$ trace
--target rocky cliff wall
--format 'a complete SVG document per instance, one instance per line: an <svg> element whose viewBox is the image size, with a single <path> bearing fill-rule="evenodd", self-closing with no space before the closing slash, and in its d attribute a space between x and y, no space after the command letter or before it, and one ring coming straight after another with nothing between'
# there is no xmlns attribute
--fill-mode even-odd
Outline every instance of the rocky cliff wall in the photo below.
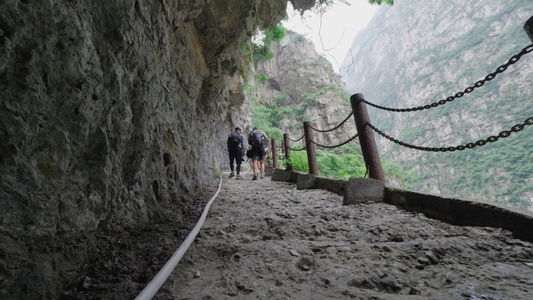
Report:
<svg viewBox="0 0 533 300"><path fill-rule="evenodd" d="M313 127L323 130L329 130L340 124L350 114L351 109L344 85L340 78L334 71L329 61L317 53L312 42L306 40L303 35L289 31L284 39L278 43L272 43L271 47L275 57L271 60L258 62L255 72L266 76L265 89L257 89L258 96L266 105L277 108L279 120L278 125L283 133L288 133L292 139L299 139L303 134L303 121L309 121ZM356 132L354 119L350 118L343 126L336 130L324 133L313 131L313 137L316 142L322 145L332 146L344 142L354 136ZM290 112L283 113L283 110L294 105L302 109L301 116ZM255 85L260 85L257 81Z"/></svg>
<svg viewBox="0 0 533 300"><path fill-rule="evenodd" d="M108 1L23 1L7 0L0 3L0 236L0 298L57 298L65 284L74 277L92 249L92 234L101 226L123 226L162 221L173 211L183 211L194 202L198 193L213 183L213 169L226 169L225 137L234 126L249 123L251 116L241 114L246 105L238 69L241 63L241 45L250 39L256 28L267 28L279 22L285 14L287 0L139 1L114 0ZM314 4L314 0L295 1L292 6L305 10Z"/></svg>

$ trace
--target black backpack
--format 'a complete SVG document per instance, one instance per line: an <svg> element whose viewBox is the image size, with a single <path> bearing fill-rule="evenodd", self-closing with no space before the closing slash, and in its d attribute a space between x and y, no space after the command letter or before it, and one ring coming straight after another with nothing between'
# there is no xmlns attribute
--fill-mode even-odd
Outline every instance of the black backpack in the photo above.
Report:
<svg viewBox="0 0 533 300"><path fill-rule="evenodd" d="M248 138L249 144L253 147L258 147L262 146L262 133L259 131L252 131L251 133L250 131L249 140Z"/></svg>
<svg viewBox="0 0 533 300"><path fill-rule="evenodd" d="M241 144L242 137L239 133L235 132L233 132L229 135L228 140L228 145L232 148L238 148Z"/></svg>

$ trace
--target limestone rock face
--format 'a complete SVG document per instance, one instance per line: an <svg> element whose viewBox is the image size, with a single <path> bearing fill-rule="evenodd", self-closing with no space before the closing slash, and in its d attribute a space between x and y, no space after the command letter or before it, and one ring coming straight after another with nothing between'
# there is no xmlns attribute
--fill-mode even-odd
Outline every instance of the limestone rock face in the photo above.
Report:
<svg viewBox="0 0 533 300"><path fill-rule="evenodd" d="M334 72L331 64L317 53L313 44L305 39L305 37L297 33L289 31L284 39L279 43L273 43L271 47L274 53L274 58L268 61L260 61L256 68L256 72L265 75L268 79L265 90L259 92L259 97L270 105L280 97L284 98L283 103L277 103L278 107L296 105L303 108L303 120L296 120L293 115L282 118L280 122L280 128L283 132L287 132L292 139L299 139L303 134L303 121L309 121L313 127L322 130L329 130L340 124L351 113L351 108L345 92L345 85ZM337 130L324 133L314 131L314 140L322 145L333 146L349 139L356 133L354 119L350 118L345 124Z"/></svg>
<svg viewBox="0 0 533 300"><path fill-rule="evenodd" d="M198 192L214 183L213 169L227 170L225 139L234 126L249 123L251 116L243 114L249 106L242 95L242 80L237 70L241 63L241 45L249 40L257 27L268 28L284 18L287 0L137 1L116 0L84 1L23 1L7 0L0 3L0 236L0 297L57 298L65 284L74 277L92 247L92 234L100 225L127 226L164 220L169 210L180 211L193 204ZM314 4L314 0L292 1L297 9L306 9Z"/></svg>

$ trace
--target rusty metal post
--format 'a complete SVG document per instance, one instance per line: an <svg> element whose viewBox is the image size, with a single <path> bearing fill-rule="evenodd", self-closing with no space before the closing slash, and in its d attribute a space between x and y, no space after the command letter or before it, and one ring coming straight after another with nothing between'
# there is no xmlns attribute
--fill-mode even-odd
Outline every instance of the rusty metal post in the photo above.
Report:
<svg viewBox="0 0 533 300"><path fill-rule="evenodd" d="M284 149L285 159L290 159L290 142L289 137L287 133L284 133L283 136L283 145Z"/></svg>
<svg viewBox="0 0 533 300"><path fill-rule="evenodd" d="M290 142L289 135L286 133L284 133L283 136L283 146L285 158L286 166L286 170L291 171L293 170L292 165L290 161Z"/></svg>
<svg viewBox="0 0 533 300"><path fill-rule="evenodd" d="M531 41L533 42L533 16L526 21L526 22L524 26L524 29L526 32Z"/></svg>
<svg viewBox="0 0 533 300"><path fill-rule="evenodd" d="M365 103L362 101L365 97L361 94L355 94L350 97L354 117L364 160L369 173L370 178L385 182L385 177L382 168L376 143L374 138L373 131L369 126L366 126L370 121Z"/></svg>
<svg viewBox="0 0 533 300"><path fill-rule="evenodd" d="M276 168L278 167L277 152L276 140L273 137L271 140L271 151L272 155L273 167Z"/></svg>
<svg viewBox="0 0 533 300"><path fill-rule="evenodd" d="M318 169L316 157L315 145L313 142L313 132L309 121L305 121L304 124L305 143L306 147L308 160L309 170L309 174L317 175L318 177Z"/></svg>

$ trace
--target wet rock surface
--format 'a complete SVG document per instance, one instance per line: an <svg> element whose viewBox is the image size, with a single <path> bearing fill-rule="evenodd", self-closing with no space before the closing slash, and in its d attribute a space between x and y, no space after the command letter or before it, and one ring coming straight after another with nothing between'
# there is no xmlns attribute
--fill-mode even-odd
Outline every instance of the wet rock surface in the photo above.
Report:
<svg viewBox="0 0 533 300"><path fill-rule="evenodd" d="M296 184L270 181L269 177L263 180L252 181L248 173L242 181L224 177L221 192L214 202L199 235L176 268L154 298L159 299L531 299L533 295L533 248L531 243L516 239L507 231L496 228L460 227L427 218L423 215L404 211L394 206L382 203L342 206L342 196L322 190L296 190ZM199 212L191 213L190 224L169 224L122 233L126 240L111 234L101 241L104 246L70 290L65 293L65 298L80 299L119 298L130 299L140 292L172 255L198 219Z"/></svg>

